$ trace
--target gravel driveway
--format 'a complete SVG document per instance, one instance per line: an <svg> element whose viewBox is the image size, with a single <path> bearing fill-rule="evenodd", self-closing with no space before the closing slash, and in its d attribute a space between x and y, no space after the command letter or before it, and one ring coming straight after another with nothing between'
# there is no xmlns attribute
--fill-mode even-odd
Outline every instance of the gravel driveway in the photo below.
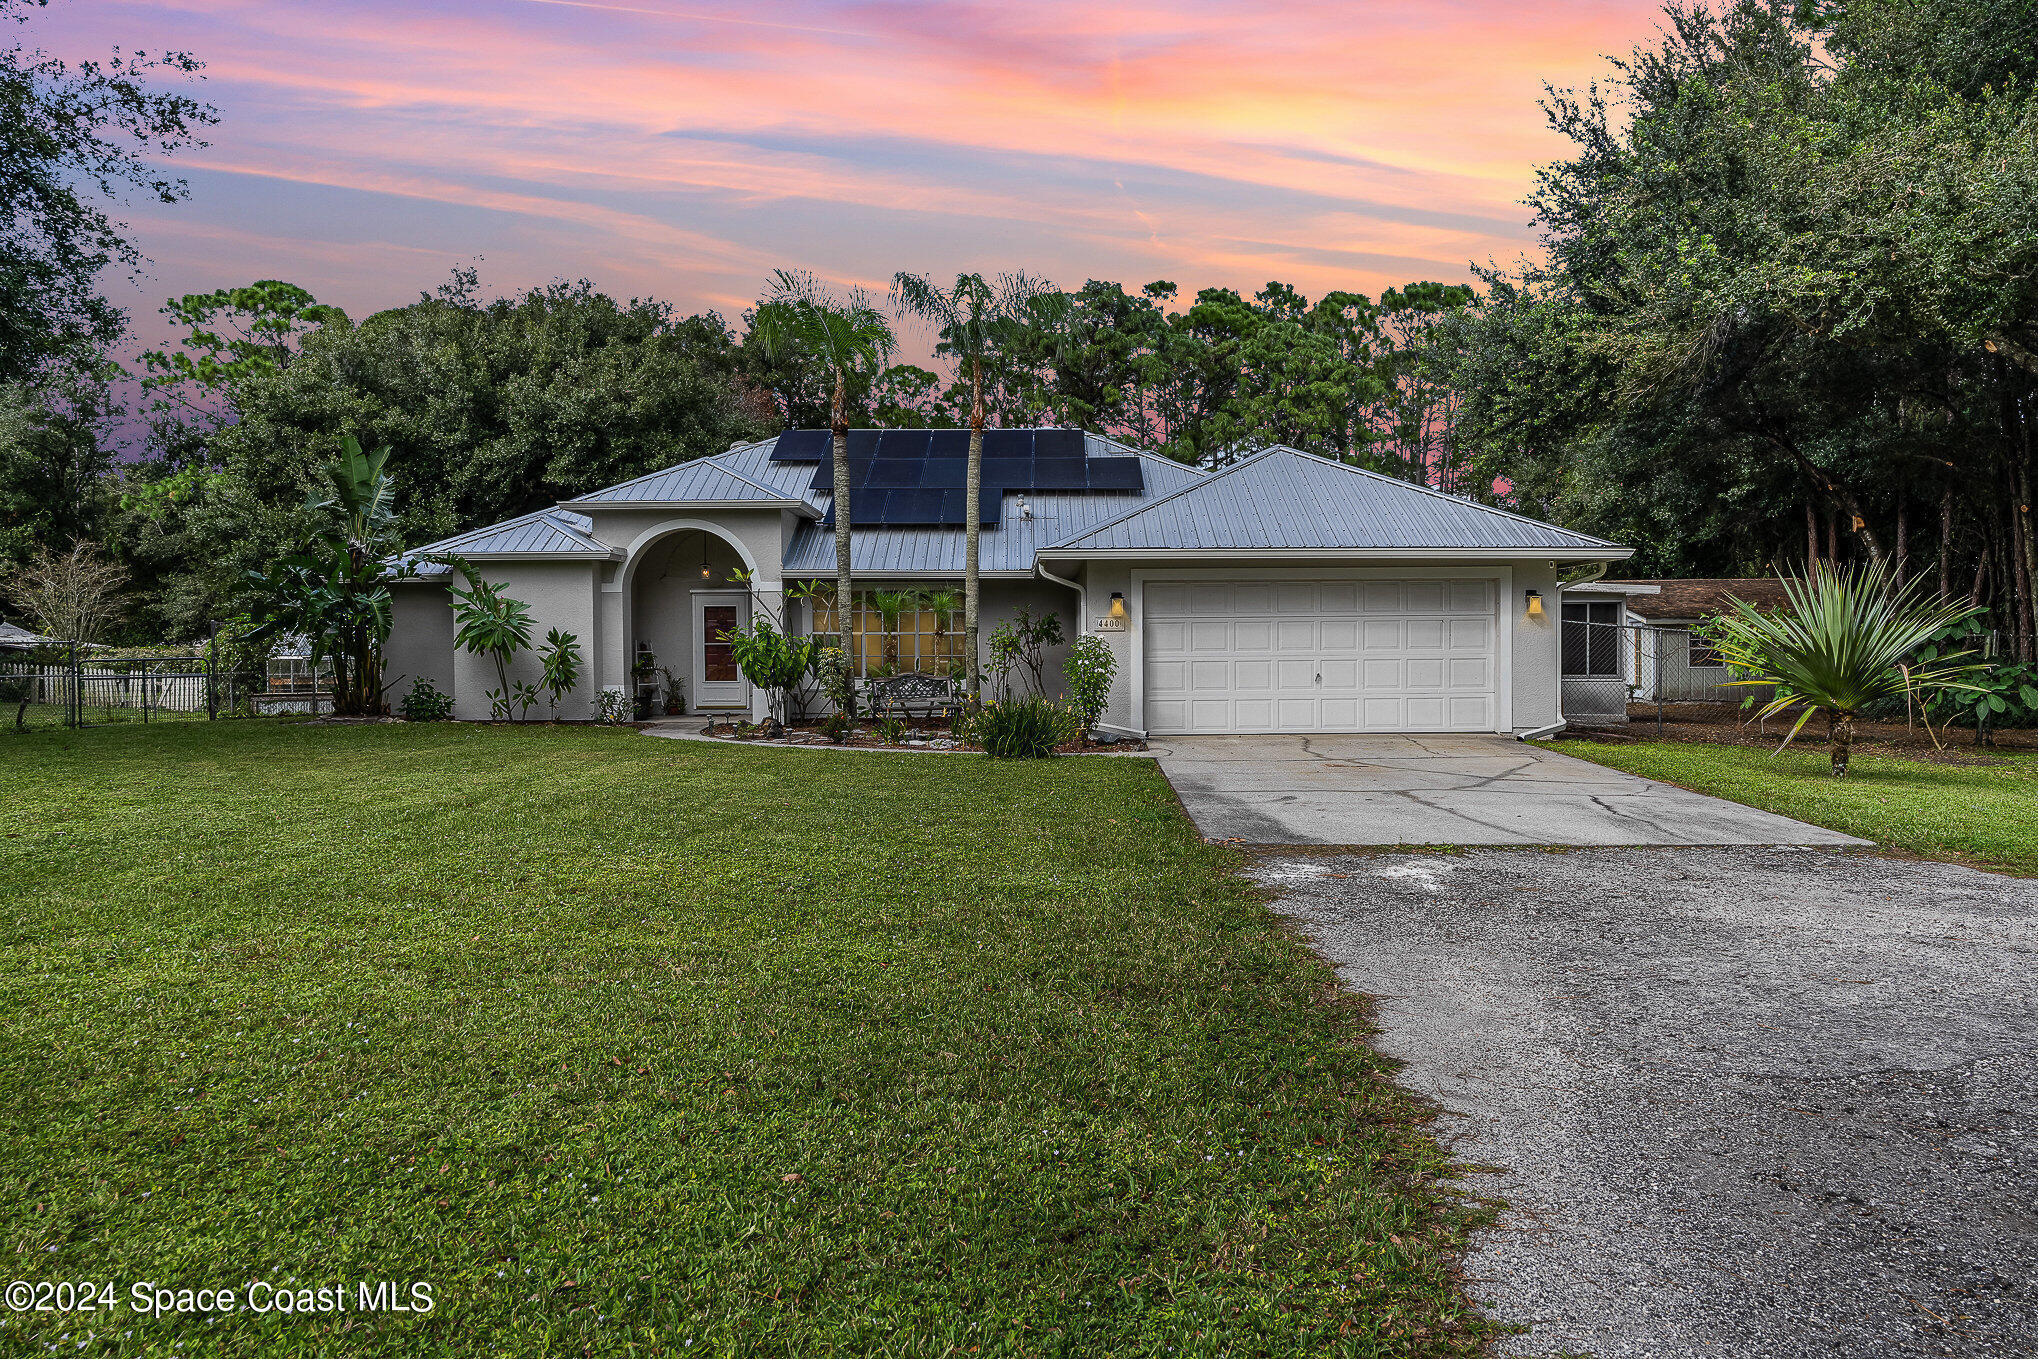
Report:
<svg viewBox="0 0 2038 1359"><path fill-rule="evenodd" d="M1503 1350L1534 1355L2033 1355L2038 1341L2038 885L1949 866L1812 850L1715 848L1269 858L1256 869L1351 987L1380 997L1381 1049L1410 1063L1402 1078L1450 1110L1438 1127L1467 1161L1505 1168L1470 1180L1514 1205L1467 1260L1474 1293L1496 1316L1532 1327Z"/></svg>

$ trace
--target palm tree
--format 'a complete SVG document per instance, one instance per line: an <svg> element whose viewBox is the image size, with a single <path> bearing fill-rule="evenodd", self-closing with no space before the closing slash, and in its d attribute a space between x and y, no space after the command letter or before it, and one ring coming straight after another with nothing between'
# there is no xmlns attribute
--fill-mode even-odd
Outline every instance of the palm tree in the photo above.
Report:
<svg viewBox="0 0 2038 1359"><path fill-rule="evenodd" d="M965 652L971 701L980 698L979 649L980 555L980 502L986 383L1021 335L1060 334L1069 308L1068 299L1049 282L1020 273L1001 275L994 285L977 272L958 275L953 286L945 289L925 276L901 272L894 277L892 296L896 309L938 327L945 347L956 359L959 378L969 386L970 403L965 522Z"/></svg>
<svg viewBox="0 0 2038 1359"><path fill-rule="evenodd" d="M1937 631L1979 612L1974 606L1940 601L1921 592L1922 579L1899 584L1885 560L1847 573L1822 560L1806 578L1784 578L1788 607L1767 615L1736 599L1732 612L1716 618L1710 628L1713 646L1722 661L1740 673L1733 685L1774 686L1774 693L1759 711L1766 717L1796 706L1804 709L1779 748L1779 754L1817 711L1827 713L1833 775L1847 773L1855 717L1869 703L1907 693L1920 696L1937 689L1979 689L1970 679L1982 669L1969 651L1914 664L1909 659Z"/></svg>
<svg viewBox="0 0 2038 1359"><path fill-rule="evenodd" d="M886 318L860 288L840 299L807 272L775 271L753 322L752 337L768 359L796 353L820 362L834 377L830 417L833 462L836 569L835 609L838 633L844 652L854 658L851 541L852 519L847 443L850 387L873 380L887 365L896 342Z"/></svg>

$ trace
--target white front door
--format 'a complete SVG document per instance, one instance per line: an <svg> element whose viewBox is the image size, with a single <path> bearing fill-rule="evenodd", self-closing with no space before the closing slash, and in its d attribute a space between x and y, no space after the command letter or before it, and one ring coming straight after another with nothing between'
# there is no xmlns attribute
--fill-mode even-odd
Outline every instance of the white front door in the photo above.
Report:
<svg viewBox="0 0 2038 1359"><path fill-rule="evenodd" d="M739 670L727 632L748 627L751 607L747 591L696 591L692 596L694 707L703 709L724 708L750 708L751 686Z"/></svg>
<svg viewBox="0 0 2038 1359"><path fill-rule="evenodd" d="M1496 582L1489 579L1384 579L1339 581L1148 581L1144 588L1144 724L1154 734L1495 731L1498 721Z"/></svg>

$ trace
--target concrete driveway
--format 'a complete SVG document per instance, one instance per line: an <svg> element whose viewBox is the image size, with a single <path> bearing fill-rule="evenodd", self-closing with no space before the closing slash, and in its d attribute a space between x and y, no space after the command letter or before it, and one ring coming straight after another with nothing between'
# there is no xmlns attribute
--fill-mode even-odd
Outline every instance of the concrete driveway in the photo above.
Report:
<svg viewBox="0 0 2038 1359"><path fill-rule="evenodd" d="M1552 845L1565 846L1777 844L1847 846L1867 841L1575 759L1543 745L1497 735L1163 737L1153 743L1159 762L1199 830L1207 839L1271 845Z"/></svg>
<svg viewBox="0 0 2038 1359"><path fill-rule="evenodd" d="M1408 1063L1399 1079L1443 1105L1438 1131L1468 1164L1498 1168L1466 1183L1509 1200L1508 1216L1478 1238L1465 1268L1474 1294L1497 1318L1529 1325L1502 1353L1664 1359L1704 1356L2030 1356L2038 1343L2038 885L1948 865L1797 849L1709 848L1264 858L1255 871L1352 988L1378 996L1379 1049Z"/></svg>

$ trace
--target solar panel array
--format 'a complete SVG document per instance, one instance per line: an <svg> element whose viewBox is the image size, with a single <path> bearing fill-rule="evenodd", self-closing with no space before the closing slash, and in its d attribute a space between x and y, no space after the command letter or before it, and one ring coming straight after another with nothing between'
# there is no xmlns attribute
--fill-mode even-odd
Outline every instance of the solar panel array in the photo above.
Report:
<svg viewBox="0 0 2038 1359"><path fill-rule="evenodd" d="M967 430L852 430L848 437L851 521L868 526L964 525L967 511ZM1085 457L1082 431L1062 429L1001 429L984 431L982 478L978 509L980 524L995 526L1003 495L1011 491L1137 493L1145 489L1140 461L1135 457ZM770 459L777 462L818 464L811 485L816 491L835 492L832 440L828 430L788 430L779 436ZM833 505L824 523L833 524Z"/></svg>

